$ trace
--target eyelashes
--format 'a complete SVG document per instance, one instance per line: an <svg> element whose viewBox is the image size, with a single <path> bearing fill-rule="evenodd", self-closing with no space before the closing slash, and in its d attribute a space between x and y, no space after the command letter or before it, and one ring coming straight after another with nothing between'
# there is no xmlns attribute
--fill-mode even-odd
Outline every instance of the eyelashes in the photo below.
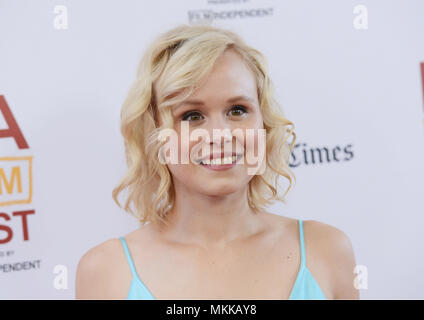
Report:
<svg viewBox="0 0 424 320"><path fill-rule="evenodd" d="M196 111L189 111L185 113L179 118L183 121L193 121L202 120L198 118L194 120L189 120L191 116L201 116L200 112ZM233 110L237 110L235 111L239 112L241 111L242 113L238 115L235 115L233 116L240 117L247 113L247 108L241 105L234 105L229 111L230 114Z"/></svg>
<svg viewBox="0 0 424 320"><path fill-rule="evenodd" d="M196 115L200 115L200 113L196 111L189 111L191 112L187 112L182 115L181 118L182 121L190 121L187 119L191 116Z"/></svg>

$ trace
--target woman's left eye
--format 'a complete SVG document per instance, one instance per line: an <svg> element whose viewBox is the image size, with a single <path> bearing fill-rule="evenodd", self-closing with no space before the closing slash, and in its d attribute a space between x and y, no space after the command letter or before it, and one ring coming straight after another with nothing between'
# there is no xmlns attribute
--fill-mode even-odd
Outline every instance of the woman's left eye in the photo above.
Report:
<svg viewBox="0 0 424 320"><path fill-rule="evenodd" d="M237 111L237 113L232 115L234 115L239 116L245 114L247 112L245 107L241 106L237 105L239 106L234 106L230 111L230 112L235 111Z"/></svg>

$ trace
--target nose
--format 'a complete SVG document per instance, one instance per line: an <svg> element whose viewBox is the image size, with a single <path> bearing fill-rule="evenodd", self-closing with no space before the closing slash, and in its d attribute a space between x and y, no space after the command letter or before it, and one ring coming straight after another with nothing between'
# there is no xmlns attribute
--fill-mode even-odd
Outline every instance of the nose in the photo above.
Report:
<svg viewBox="0 0 424 320"><path fill-rule="evenodd" d="M215 118L209 118L211 119L207 128L208 136L206 136L206 142L213 146L215 146L220 149L221 147L232 143L233 137L231 130L232 129L230 125L226 120L221 117ZM222 144L222 138L224 141Z"/></svg>

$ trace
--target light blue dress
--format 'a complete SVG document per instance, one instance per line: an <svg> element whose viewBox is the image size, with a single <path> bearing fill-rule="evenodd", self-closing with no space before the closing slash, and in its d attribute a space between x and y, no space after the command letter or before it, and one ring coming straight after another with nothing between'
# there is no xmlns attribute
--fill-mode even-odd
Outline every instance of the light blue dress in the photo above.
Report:
<svg viewBox="0 0 424 320"><path fill-rule="evenodd" d="M306 260L304 240L303 229L303 221L299 219L300 248L301 246L301 261L300 268L289 298L291 300L319 300L326 299L321 289L309 270L306 265ZM124 237L120 237L132 274L132 280L128 294L127 299L132 300L155 300L154 296L141 280L137 273L127 245Z"/></svg>

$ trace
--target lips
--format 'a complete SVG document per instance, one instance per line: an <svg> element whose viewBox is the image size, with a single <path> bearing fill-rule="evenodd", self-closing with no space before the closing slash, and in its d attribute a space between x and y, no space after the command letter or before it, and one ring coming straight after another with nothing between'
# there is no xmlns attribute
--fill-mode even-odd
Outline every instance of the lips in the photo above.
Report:
<svg viewBox="0 0 424 320"><path fill-rule="evenodd" d="M200 164L200 163L204 162L203 163L207 162L207 159L209 162L216 161L214 162L221 160L221 163L223 163L222 160L225 159L232 157L232 158L236 157L238 158L242 156L242 154L238 154L235 152L234 152L230 154L226 154L223 152L215 154L210 154L210 155L196 160L196 162Z"/></svg>
<svg viewBox="0 0 424 320"><path fill-rule="evenodd" d="M205 159L199 161L198 164L206 166L221 166L235 164L242 156L242 154L236 154L232 156L223 157L223 158L211 159L203 158Z"/></svg>

